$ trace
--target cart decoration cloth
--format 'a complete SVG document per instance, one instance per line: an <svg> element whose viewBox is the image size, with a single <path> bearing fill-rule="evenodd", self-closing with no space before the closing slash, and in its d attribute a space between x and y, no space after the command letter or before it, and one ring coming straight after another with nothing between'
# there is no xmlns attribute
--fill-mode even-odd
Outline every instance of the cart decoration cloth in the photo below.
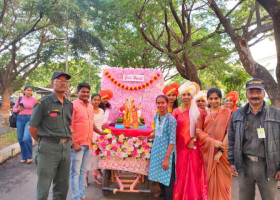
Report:
<svg viewBox="0 0 280 200"><path fill-rule="evenodd" d="M146 159L141 159L134 157L129 157L125 159L123 159L117 156L108 156L106 157L102 157L99 163L99 166L101 169L118 170L126 171L140 174L148 176L149 167L149 163L150 161Z"/></svg>

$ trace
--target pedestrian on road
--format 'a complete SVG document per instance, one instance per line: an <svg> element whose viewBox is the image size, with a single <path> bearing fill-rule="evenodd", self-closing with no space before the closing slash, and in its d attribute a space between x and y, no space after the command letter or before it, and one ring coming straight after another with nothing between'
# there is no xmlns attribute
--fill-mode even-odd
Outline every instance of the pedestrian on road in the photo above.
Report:
<svg viewBox="0 0 280 200"><path fill-rule="evenodd" d="M264 87L264 81L258 78L254 78L246 83L246 96L249 102L243 107L234 112L231 118L228 134L229 134L229 140L228 159L232 173L238 175L239 179L239 200L255 200L255 183L257 183L261 196L263 200L271 200L275 199L277 183L280 179L280 120L280 109L273 106L266 105L264 98L265 94Z"/></svg>
<svg viewBox="0 0 280 200"><path fill-rule="evenodd" d="M37 99L31 96L33 91L31 86L29 85L25 85L23 93L23 97L19 97L16 102L13 108L13 112L18 113L17 122L16 121L17 129L17 135L21 150L21 156L22 158L20 162L23 163L28 163L28 164L32 163L32 147L33 147L32 143L32 139L30 133L28 129L29 124L33 108L37 101Z"/></svg>
<svg viewBox="0 0 280 200"><path fill-rule="evenodd" d="M65 93L68 89L68 80L72 77L63 71L57 71L53 73L52 78L53 93L47 96L42 97L35 105L33 111L29 125L29 129L32 136L38 143L35 152L35 162L37 166L37 173L38 177L37 188L37 200L47 200L51 183L53 183L53 200L66 200L69 187L70 164L71 160L70 153L70 149L71 145L70 140L71 135L70 126L72 114L72 103L65 98Z"/></svg>
<svg viewBox="0 0 280 200"><path fill-rule="evenodd" d="M74 200L89 200L85 195L86 179L86 174L89 169L92 150L93 135L93 131L99 134L103 134L94 124L94 112L93 107L89 100L90 96L90 88L89 84L85 83L80 83L77 88L78 93L78 99L73 102L73 109L71 125L72 138L71 161L70 179L71 181L72 196Z"/></svg>

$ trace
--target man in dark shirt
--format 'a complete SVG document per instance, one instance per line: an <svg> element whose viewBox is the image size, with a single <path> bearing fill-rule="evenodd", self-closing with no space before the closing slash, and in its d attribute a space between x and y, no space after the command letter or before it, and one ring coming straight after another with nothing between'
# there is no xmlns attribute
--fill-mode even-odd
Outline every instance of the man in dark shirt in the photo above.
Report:
<svg viewBox="0 0 280 200"><path fill-rule="evenodd" d="M48 198L49 188L53 182L53 199L60 200L65 200L67 196L69 185L70 161L71 161L70 154L70 149L71 145L70 140L71 135L70 126L72 111L72 103L64 97L65 93L68 89L68 80L72 77L61 70L53 73L52 79L53 93L38 100L34 107L29 125L29 130L32 136L38 143L35 150L35 161L37 168L38 181L37 184L37 200L45 200Z"/></svg>
<svg viewBox="0 0 280 200"><path fill-rule="evenodd" d="M264 100L265 93L264 88L264 81L260 79L254 78L246 83L246 96L249 102L245 107L241 108L233 113L228 131L229 139L228 159L232 173L239 176L239 200L255 200L255 184L257 183L261 196L263 200L271 200L275 199L277 180L280 180L280 142L280 123L279 119L280 115L280 109L272 106L267 106Z"/></svg>

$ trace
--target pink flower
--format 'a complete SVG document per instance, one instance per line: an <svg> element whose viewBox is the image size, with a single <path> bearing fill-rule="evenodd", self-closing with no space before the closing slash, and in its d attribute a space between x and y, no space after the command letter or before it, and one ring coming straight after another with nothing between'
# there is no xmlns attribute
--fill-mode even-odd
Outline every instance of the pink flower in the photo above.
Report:
<svg viewBox="0 0 280 200"><path fill-rule="evenodd" d="M105 139L104 135L103 135L99 136L99 138L100 140L104 140Z"/></svg>
<svg viewBox="0 0 280 200"><path fill-rule="evenodd" d="M105 148L107 145L105 141L101 144L101 147Z"/></svg>
<svg viewBox="0 0 280 200"><path fill-rule="evenodd" d="M133 145L133 141L134 140L130 139L128 140L128 144L132 146Z"/></svg>
<svg viewBox="0 0 280 200"><path fill-rule="evenodd" d="M112 136L112 140L116 140L117 139L116 136Z"/></svg>
<svg viewBox="0 0 280 200"><path fill-rule="evenodd" d="M122 152L117 152L117 154L115 154L119 157L122 157Z"/></svg>
<svg viewBox="0 0 280 200"><path fill-rule="evenodd" d="M146 145L144 145L144 149L146 150L150 150L150 147Z"/></svg>
<svg viewBox="0 0 280 200"><path fill-rule="evenodd" d="M111 149L114 151L118 150L117 149L116 145L115 147L114 145Z"/></svg>
<svg viewBox="0 0 280 200"><path fill-rule="evenodd" d="M107 156L111 156L111 152L109 151L105 152L107 153Z"/></svg>

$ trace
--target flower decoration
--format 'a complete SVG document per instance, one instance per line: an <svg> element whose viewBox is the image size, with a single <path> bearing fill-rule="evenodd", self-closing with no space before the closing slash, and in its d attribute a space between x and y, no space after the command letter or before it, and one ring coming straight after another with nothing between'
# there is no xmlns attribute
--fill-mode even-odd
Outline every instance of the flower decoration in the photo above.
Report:
<svg viewBox="0 0 280 200"><path fill-rule="evenodd" d="M162 94L163 84L163 76L161 71L152 69L126 68L108 67L104 69L104 71L101 82L101 90L109 89L113 92L114 96L110 101L111 107L112 107L110 111L109 118L109 122L115 122L119 116L119 112L118 105L122 105L128 97L132 97L135 101L137 107L142 106L141 111L142 115L145 120L145 125L150 126L152 123L154 115L156 111L156 105L155 100L158 95ZM119 83L128 87L132 87L132 88L140 86L148 82L154 78L159 73L159 77L155 80L147 87L137 90L128 90L120 87L111 81L104 73L107 72ZM144 75L144 82L140 83L141 82L123 81L123 75Z"/></svg>
<svg viewBox="0 0 280 200"><path fill-rule="evenodd" d="M115 79L106 69L104 72L104 73L113 83L119 87L124 89L127 90L138 90L143 89L148 86L152 84L153 82L159 78L160 74L158 73L151 79L144 84L134 87L127 86L122 84Z"/></svg>
<svg viewBox="0 0 280 200"><path fill-rule="evenodd" d="M93 144L93 146L94 154L102 157L109 156L115 156L119 157L123 159L130 157L132 157L144 159L150 159L150 155L152 144L152 140L144 139L146 140L140 140L139 138L135 137L125 137L124 134L118 135L106 134L108 135L103 135L99 137L98 138L97 142Z"/></svg>

